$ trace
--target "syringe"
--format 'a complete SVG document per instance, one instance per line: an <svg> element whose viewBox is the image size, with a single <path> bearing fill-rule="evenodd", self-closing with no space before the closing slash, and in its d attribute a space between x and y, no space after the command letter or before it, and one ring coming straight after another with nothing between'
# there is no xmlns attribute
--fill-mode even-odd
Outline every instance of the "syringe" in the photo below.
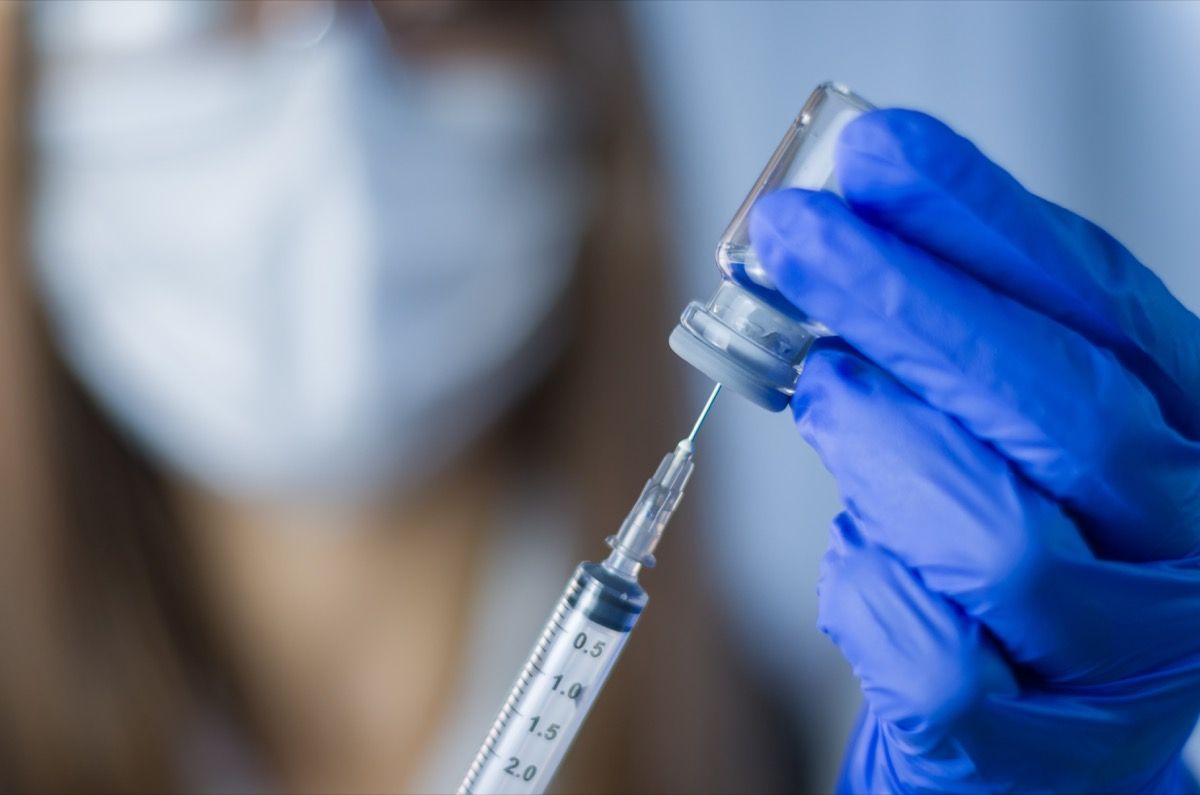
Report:
<svg viewBox="0 0 1200 795"><path fill-rule="evenodd" d="M627 640L649 597L636 580L641 568L654 566L653 552L693 470L694 441L722 386L715 386L688 436L665 456L616 534L606 539L612 551L603 563L583 562L574 573L458 790L460 794L541 793L547 788Z"/></svg>

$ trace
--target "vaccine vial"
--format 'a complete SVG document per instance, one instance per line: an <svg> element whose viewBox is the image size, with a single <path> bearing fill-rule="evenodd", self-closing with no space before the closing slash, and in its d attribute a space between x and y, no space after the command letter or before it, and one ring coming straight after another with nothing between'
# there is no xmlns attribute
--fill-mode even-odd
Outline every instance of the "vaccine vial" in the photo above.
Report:
<svg viewBox="0 0 1200 795"><path fill-rule="evenodd" d="M672 350L707 376L772 411L781 411L791 398L807 352L814 338L832 333L778 293L749 244L749 214L760 195L787 188L838 191L834 166L835 147L839 134L850 121L874 107L840 84L824 83L814 91L790 127L720 239L715 256L722 280L708 303L692 302L686 307L669 340Z"/></svg>

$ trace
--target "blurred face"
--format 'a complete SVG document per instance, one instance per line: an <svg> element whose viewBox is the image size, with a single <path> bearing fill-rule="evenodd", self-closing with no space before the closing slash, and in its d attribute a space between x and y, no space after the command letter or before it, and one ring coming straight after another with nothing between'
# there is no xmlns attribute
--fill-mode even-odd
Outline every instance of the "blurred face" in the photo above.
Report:
<svg viewBox="0 0 1200 795"><path fill-rule="evenodd" d="M119 424L167 468L220 492L258 497L343 496L419 478L450 460L518 398L556 353L552 310L567 284L585 213L586 180L560 89L543 65L464 40L420 48L423 58L402 60L371 5L89 2L44 4L34 12L40 75L35 94L34 134L38 153L33 254L46 305L69 363ZM444 8L402 5L384 9L404 31L430 28Z"/></svg>

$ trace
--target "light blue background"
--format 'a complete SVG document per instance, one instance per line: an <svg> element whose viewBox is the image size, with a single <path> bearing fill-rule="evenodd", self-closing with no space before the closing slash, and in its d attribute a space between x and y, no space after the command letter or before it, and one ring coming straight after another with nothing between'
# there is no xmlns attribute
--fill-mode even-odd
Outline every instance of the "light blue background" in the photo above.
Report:
<svg viewBox="0 0 1200 795"><path fill-rule="evenodd" d="M948 2L892 3L644 2L630 4L669 173L681 300L707 297L717 280L712 254L716 240L812 87L827 78L844 82L879 106L908 106L934 113L974 140L1029 188L1104 225L1156 271L1192 310L1200 309L1200 208L1196 199L1200 167L1200 3ZM733 568L737 585L724 593L752 657L814 731L817 780L831 785L857 698L855 683L834 648L815 630L815 579L829 520L839 508L834 484L792 430L787 415L770 415L731 395L723 398L705 430L694 497L710 513L712 559ZM708 385L695 375L692 388L698 406Z"/></svg>

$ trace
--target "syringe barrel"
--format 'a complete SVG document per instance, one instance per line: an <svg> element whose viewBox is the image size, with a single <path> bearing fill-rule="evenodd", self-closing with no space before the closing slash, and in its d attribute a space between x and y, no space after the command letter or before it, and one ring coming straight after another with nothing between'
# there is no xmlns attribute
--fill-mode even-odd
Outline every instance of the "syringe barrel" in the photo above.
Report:
<svg viewBox="0 0 1200 795"><path fill-rule="evenodd" d="M545 627L459 789L458 793L542 793L548 786L624 646L649 598L637 582L596 563L586 562L579 566Z"/></svg>
<svg viewBox="0 0 1200 795"><path fill-rule="evenodd" d="M715 390L691 435L664 458L642 492L618 533L608 540L614 551L603 563L585 562L579 566L552 614L459 789L459 793L540 793L547 787L603 685L649 598L635 578L642 565L653 565L652 552L677 505L694 468L692 439L716 395Z"/></svg>

